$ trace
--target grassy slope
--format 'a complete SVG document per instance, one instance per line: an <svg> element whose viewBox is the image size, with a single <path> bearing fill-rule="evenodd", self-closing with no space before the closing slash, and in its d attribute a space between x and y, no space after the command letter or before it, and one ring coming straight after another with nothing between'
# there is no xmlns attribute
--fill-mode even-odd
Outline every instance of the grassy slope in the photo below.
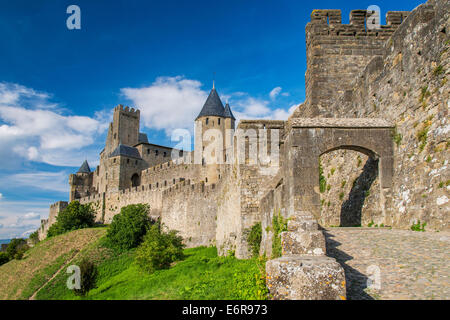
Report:
<svg viewBox="0 0 450 320"><path fill-rule="evenodd" d="M133 251L118 255L111 253L98 260L99 276L97 282L97 288L92 290L85 299L100 299L104 300L127 299L137 300L146 299L210 299L214 300L227 299L238 299L255 298L248 296L249 292L257 292L256 278L261 273L256 260L239 260L232 258L218 257L216 247L206 248L185 249L186 258L168 269L158 271L153 274L148 274L141 270L133 263ZM51 282L38 293L37 299L80 299L66 288L67 275L64 270Z"/></svg>
<svg viewBox="0 0 450 320"><path fill-rule="evenodd" d="M13 260L4 265L0 266L0 300L11 299L27 299L31 297L33 293L48 281L62 266L79 252L84 250L97 241L100 237L106 233L105 228L79 230L56 237L44 240L28 251L22 260Z"/></svg>

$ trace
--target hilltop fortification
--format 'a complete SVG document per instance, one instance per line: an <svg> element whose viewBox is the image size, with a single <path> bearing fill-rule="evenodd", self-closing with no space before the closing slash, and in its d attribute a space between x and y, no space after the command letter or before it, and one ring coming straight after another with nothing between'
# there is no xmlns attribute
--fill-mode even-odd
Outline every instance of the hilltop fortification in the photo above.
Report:
<svg viewBox="0 0 450 320"><path fill-rule="evenodd" d="M93 204L98 222L109 223L123 206L136 203L150 204L152 217L159 217L168 228L180 231L187 246L216 245L221 255L234 251L238 258L248 258L250 254L247 236L251 227L258 223L262 224L261 254L272 255L272 242L277 235L271 224L278 215L289 219L287 231L281 234L283 258L268 261L269 288L276 299L338 299L346 295L342 267L326 255L325 241L320 226L351 226L375 224L407 229L419 221L426 222L428 230L449 230L448 180L449 138L448 108L449 104L449 1L431 0L410 12L387 12L386 24L374 29L367 24L373 12L355 10L350 13L350 24L342 25L341 10L315 10L306 28L307 64L306 81L306 100L295 111L287 121L253 120L240 121L237 127L243 136L234 133L235 121L230 105L223 105L214 87L195 121L195 146L193 152L151 144L139 128L140 111L121 106L116 107L104 150L100 154L100 165L92 172L86 162L69 180L71 187L70 199ZM62 202L51 207L49 220L44 220L40 229L41 239L58 212L67 204ZM211 129L218 134L221 147L211 150ZM254 159L251 150L266 155L279 154L267 161L265 156ZM332 277L333 281L322 281L324 276ZM243 155L236 151L245 147Z"/></svg>

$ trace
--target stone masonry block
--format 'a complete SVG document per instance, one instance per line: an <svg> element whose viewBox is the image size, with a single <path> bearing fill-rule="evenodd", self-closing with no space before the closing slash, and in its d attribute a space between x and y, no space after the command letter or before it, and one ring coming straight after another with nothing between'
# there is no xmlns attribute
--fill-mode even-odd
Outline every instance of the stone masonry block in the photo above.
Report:
<svg viewBox="0 0 450 320"><path fill-rule="evenodd" d="M346 300L346 292L345 273L341 266L335 259L324 256L317 257L305 256L287 256L277 259L268 261L266 265L267 282L272 299L279 300Z"/></svg>
<svg viewBox="0 0 450 320"><path fill-rule="evenodd" d="M295 232L283 232L281 235L281 240L283 255L309 255L316 256L325 255L326 251L326 244L324 234L320 231L307 232L305 231L299 231Z"/></svg>

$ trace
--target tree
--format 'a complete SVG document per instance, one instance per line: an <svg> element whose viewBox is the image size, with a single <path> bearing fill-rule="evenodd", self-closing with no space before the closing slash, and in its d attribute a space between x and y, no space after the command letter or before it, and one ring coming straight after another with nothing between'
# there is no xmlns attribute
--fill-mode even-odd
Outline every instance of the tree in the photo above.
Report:
<svg viewBox="0 0 450 320"><path fill-rule="evenodd" d="M80 289L74 289L74 293L77 295L81 296L85 296L91 289L95 288L96 281L98 273L96 266L90 261L85 258L81 261L79 265L80 269Z"/></svg>
<svg viewBox="0 0 450 320"><path fill-rule="evenodd" d="M8 254L5 252L0 252L0 266L10 261Z"/></svg>
<svg viewBox="0 0 450 320"><path fill-rule="evenodd" d="M23 255L29 248L25 239L19 238L15 238L17 239L12 239L8 246L6 250L6 254L7 254L9 259L12 260L12 259L16 259L20 260L23 256Z"/></svg>
<svg viewBox="0 0 450 320"><path fill-rule="evenodd" d="M51 226L48 231L47 236L50 237L68 232L74 230L86 228L93 227L95 223L95 213L90 204L86 204L82 205L77 201L72 201L67 207L58 214L56 223Z"/></svg>
<svg viewBox="0 0 450 320"><path fill-rule="evenodd" d="M113 220L107 232L107 242L114 248L121 250L128 250L136 247L141 243L144 236L147 231L154 222L149 217L149 206L145 204L134 204L122 208L119 214L114 216Z"/></svg>
<svg viewBox="0 0 450 320"><path fill-rule="evenodd" d="M37 244L39 241L39 237L37 229L36 231L30 234L29 238L33 244Z"/></svg>
<svg viewBox="0 0 450 320"><path fill-rule="evenodd" d="M182 242L182 237L178 236L176 231L172 230L166 233L162 231L159 224L155 224L150 229L145 236L143 242L139 248L137 249L135 259L137 264L143 269L151 273L160 269L168 268L172 262L180 260L183 258L183 251L184 245Z"/></svg>

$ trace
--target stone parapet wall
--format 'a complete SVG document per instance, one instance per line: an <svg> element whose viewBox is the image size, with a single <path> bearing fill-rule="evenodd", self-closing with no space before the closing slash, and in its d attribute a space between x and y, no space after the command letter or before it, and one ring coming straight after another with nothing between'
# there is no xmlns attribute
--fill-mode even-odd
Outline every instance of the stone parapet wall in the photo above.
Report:
<svg viewBox="0 0 450 320"><path fill-rule="evenodd" d="M358 76L350 89L340 95L329 108L333 117L373 118L381 117L395 124L395 158L392 197L392 215L387 220L375 219L375 223L408 229L419 220L427 224L427 230L448 230L450 226L448 181L450 176L448 168L449 150L449 127L448 114L450 89L448 79L450 71L449 18L449 2L440 0L427 2L412 12L384 45L382 55L373 59ZM335 173L333 179L339 183L343 181L351 182L370 172L348 174L352 171L351 166L358 162L355 155L341 153L322 158L324 163L332 163L341 158L340 163L330 165L341 170ZM378 186L375 182L364 204L364 212L377 212L377 198L372 190ZM341 200L338 191L323 197L324 211L330 202L338 208L340 203L347 201L347 197ZM361 166L365 165L365 159Z"/></svg>

